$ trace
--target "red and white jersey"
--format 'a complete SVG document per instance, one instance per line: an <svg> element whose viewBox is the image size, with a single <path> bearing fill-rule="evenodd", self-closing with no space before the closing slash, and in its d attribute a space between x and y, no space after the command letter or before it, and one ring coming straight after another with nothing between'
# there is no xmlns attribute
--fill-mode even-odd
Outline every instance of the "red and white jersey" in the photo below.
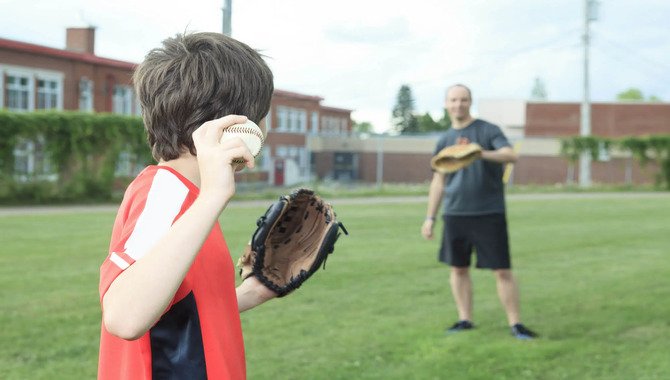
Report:
<svg viewBox="0 0 670 380"><path fill-rule="evenodd" d="M98 379L245 379L246 375L243 338L235 289L235 269L219 225L216 222L170 305L159 321L141 338L131 341L121 339L108 333L103 323L101 334ZM161 166L149 166L129 185L116 217L108 255L100 269L100 301L116 277L143 257L168 231L176 220L192 205L198 194L198 188L172 168Z"/></svg>

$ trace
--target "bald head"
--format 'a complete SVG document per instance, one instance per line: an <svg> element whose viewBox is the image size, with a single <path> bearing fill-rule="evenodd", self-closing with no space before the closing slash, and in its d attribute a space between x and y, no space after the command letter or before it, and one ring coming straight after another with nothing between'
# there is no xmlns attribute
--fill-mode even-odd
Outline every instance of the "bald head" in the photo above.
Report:
<svg viewBox="0 0 670 380"><path fill-rule="evenodd" d="M447 93L445 107L453 123L458 124L470 121L471 120L470 109L472 102L471 92L469 88L461 84L457 84L449 87Z"/></svg>
<svg viewBox="0 0 670 380"><path fill-rule="evenodd" d="M449 95L449 91L455 88L459 88L463 89L467 92L470 99L472 102L472 92L469 87L466 86L462 84L458 83L450 86L447 88L447 99Z"/></svg>

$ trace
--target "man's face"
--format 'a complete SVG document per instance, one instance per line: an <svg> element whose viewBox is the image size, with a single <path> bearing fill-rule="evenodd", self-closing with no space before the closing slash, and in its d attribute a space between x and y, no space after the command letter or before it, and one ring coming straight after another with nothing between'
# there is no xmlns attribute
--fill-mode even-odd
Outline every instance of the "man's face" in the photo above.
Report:
<svg viewBox="0 0 670 380"><path fill-rule="evenodd" d="M446 108L451 118L461 121L466 120L471 116L469 112L471 104L470 94L466 88L459 86L455 86L448 90L446 102Z"/></svg>

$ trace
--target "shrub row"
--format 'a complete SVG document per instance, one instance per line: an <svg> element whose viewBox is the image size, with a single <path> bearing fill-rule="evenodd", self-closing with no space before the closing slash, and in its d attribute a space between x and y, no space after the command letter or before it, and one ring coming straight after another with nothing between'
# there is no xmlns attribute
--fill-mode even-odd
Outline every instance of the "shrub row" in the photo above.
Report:
<svg viewBox="0 0 670 380"><path fill-rule="evenodd" d="M151 153L146 142L146 135L141 118L111 114L98 114L63 111L50 111L27 113L0 111L0 203L29 203L64 202L111 199L113 194L116 168L121 152L127 152L126 157L131 157L139 166L151 162ZM15 150L27 142L37 143L40 155L35 155L33 170L25 171L17 170Z"/></svg>

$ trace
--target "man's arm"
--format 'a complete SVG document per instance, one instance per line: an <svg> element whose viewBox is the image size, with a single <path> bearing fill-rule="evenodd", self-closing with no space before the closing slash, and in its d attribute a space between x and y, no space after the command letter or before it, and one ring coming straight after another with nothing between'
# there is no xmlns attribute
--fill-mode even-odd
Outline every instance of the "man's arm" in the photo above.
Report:
<svg viewBox="0 0 670 380"><path fill-rule="evenodd" d="M512 147L506 146L496 150L488 151L482 151L481 159L495 162L503 164L508 163L512 163L517 161L518 157L517 153L514 151Z"/></svg>
<svg viewBox="0 0 670 380"><path fill-rule="evenodd" d="M426 214L426 218L422 226L421 234L426 239L433 239L433 230L434 224L442 199L444 188L445 174L434 172L432 180L429 189L427 210Z"/></svg>

